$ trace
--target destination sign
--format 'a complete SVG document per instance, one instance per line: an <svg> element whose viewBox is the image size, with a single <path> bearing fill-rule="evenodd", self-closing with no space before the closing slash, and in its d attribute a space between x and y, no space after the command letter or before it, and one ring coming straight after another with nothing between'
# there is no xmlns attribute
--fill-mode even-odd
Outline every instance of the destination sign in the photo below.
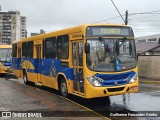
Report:
<svg viewBox="0 0 160 120"><path fill-rule="evenodd" d="M101 28L101 29L100 33L103 34L117 34L115 35L120 34L121 34L121 30L116 28L112 28L108 29L109 28L105 29L107 28Z"/></svg>
<svg viewBox="0 0 160 120"><path fill-rule="evenodd" d="M105 26L107 27L101 26L103 27L99 26L95 26L93 27L88 27L86 33L87 31L87 37L106 36L106 37L108 36L112 36L116 37L120 36L125 37L132 37L134 36L133 33L132 29L129 27L118 27L120 26L115 27L117 26L113 27L108 26L110 27Z"/></svg>

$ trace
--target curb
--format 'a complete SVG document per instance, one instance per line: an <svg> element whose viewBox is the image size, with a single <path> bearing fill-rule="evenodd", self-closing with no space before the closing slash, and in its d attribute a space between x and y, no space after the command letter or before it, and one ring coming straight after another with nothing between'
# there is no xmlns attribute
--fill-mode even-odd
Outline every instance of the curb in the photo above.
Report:
<svg viewBox="0 0 160 120"><path fill-rule="evenodd" d="M142 83L146 83L151 84L149 83L154 84L160 84L160 81L156 81L148 80L144 80L146 81L141 81Z"/></svg>

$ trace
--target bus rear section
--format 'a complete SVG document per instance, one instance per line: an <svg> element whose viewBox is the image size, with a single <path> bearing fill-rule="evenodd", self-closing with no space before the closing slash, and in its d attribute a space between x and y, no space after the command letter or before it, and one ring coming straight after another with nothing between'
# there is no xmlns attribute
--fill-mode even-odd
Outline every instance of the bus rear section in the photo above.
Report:
<svg viewBox="0 0 160 120"><path fill-rule="evenodd" d="M12 69L12 56L11 58L12 46L10 45L0 45L0 74L3 74L10 73Z"/></svg>

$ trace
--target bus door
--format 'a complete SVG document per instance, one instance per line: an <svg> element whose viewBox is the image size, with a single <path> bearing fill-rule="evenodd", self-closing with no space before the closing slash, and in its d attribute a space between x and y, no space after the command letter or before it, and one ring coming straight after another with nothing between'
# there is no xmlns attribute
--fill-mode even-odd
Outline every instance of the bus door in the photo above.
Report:
<svg viewBox="0 0 160 120"><path fill-rule="evenodd" d="M83 42L81 41L73 41L72 44L72 62L74 74L73 86L74 92L79 94L84 95L84 86L83 71Z"/></svg>
<svg viewBox="0 0 160 120"><path fill-rule="evenodd" d="M19 66L18 69L19 70L21 71L20 73L19 71L18 76L22 76L22 71L22 69L20 65L21 61L21 50L22 52L21 47L16 48L18 49L18 58L17 65Z"/></svg>
<svg viewBox="0 0 160 120"><path fill-rule="evenodd" d="M37 70L36 68L37 74L37 82L42 82L41 79L41 66L42 68L41 63L41 57L42 59L41 54L41 47L42 49L41 44L39 44L35 46L36 50L36 55L37 61L36 59L37 66Z"/></svg>

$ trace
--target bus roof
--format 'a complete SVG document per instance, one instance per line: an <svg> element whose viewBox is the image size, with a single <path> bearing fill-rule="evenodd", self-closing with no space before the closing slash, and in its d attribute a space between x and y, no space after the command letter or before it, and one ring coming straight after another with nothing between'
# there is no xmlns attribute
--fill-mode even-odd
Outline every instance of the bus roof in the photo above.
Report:
<svg viewBox="0 0 160 120"><path fill-rule="evenodd" d="M0 49L5 48L12 48L12 45L0 45Z"/></svg>
<svg viewBox="0 0 160 120"><path fill-rule="evenodd" d="M62 35L64 35L64 33L67 34L78 32L82 32L85 28L86 30L86 27L91 26L115 26L130 27L128 25L116 24L104 24L100 23L102 24L85 24L78 26L64 29L55 31L48 33L38 35L29 37L28 38L24 38L13 42L13 44L18 42L29 41L43 39L49 37L53 37L55 34L55 36L59 35L57 36Z"/></svg>

